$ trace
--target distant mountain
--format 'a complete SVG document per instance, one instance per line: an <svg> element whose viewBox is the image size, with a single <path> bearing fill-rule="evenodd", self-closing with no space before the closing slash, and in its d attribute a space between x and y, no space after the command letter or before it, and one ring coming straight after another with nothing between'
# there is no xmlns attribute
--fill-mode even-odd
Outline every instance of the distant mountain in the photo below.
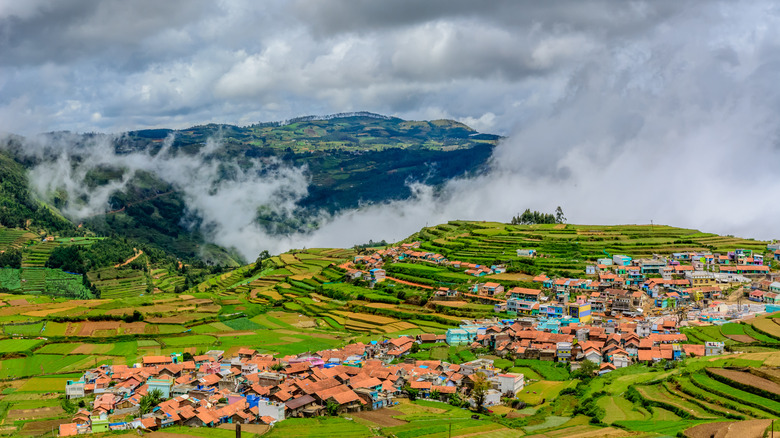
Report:
<svg viewBox="0 0 780 438"><path fill-rule="evenodd" d="M0 144L0 173L13 177L13 183L0 183L0 224L13 227L26 225L63 229L63 217L101 235L117 235L153 245L184 259L205 257L216 264L241 258L206 243L224 220L224 212L212 209L240 209L273 236L316 228L322 212L333 213L363 205L407 198L411 195L409 183L415 181L437 186L453 178L480 172L500 137L477 132L466 125L452 120L414 121L362 112L297 118L282 122L260 123L244 127L220 124L201 125L182 130L154 129L114 134L47 133L34 138L8 137ZM31 184L19 186L25 171Z"/></svg>

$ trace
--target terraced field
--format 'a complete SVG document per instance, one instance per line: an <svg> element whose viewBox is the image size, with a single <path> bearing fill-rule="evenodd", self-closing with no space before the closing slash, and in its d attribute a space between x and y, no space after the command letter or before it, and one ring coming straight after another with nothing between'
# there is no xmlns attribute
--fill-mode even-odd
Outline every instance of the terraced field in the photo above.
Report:
<svg viewBox="0 0 780 438"><path fill-rule="evenodd" d="M26 293L43 293L46 288L46 270L42 267L24 267L21 271L21 290Z"/></svg>
<svg viewBox="0 0 780 438"><path fill-rule="evenodd" d="M50 242L48 241L35 244L25 248L22 253L22 268L33 267L43 268L48 260L51 253L59 244L58 242L54 241Z"/></svg>
<svg viewBox="0 0 780 438"><path fill-rule="evenodd" d="M36 238L35 235L25 230L2 227L0 227L0 251L5 251L13 249L20 249L29 241Z"/></svg>
<svg viewBox="0 0 780 438"><path fill-rule="evenodd" d="M146 277L143 271L126 268L120 269L111 267L88 272L89 281L101 292L101 298L110 298L114 299L130 297L135 297L147 293L148 285Z"/></svg>
<svg viewBox="0 0 780 438"><path fill-rule="evenodd" d="M663 405L667 405L681 410L692 418L697 419L716 419L720 416L708 413L699 406L689 402L684 398L670 392L666 385L651 385L649 386L641 386L637 387L638 392L647 400L659 402Z"/></svg>
<svg viewBox="0 0 780 438"><path fill-rule="evenodd" d="M171 293L175 292L177 288L184 288L185 278L182 276L171 273L168 269L154 269L150 272L154 287L165 293Z"/></svg>
<svg viewBox="0 0 780 438"><path fill-rule="evenodd" d="M448 259L487 264L495 260L520 260L515 254L516 249L523 248L536 249L546 257L526 261L544 271L554 271L566 276L581 275L588 260L594 260L607 254L624 254L635 258L651 256L655 254L686 251L709 250L715 252L725 252L740 248L752 249L762 251L766 249L765 242L703 233L694 230L665 226L633 225L628 226L554 225L512 225L497 223L452 221L447 224L425 228L411 238L423 241L422 248L445 255Z"/></svg>
<svg viewBox="0 0 780 438"><path fill-rule="evenodd" d="M760 332L765 334L773 338L780 340L780 324L778 324L778 318L774 318L767 315L757 317L750 321L750 323L754 328Z"/></svg>

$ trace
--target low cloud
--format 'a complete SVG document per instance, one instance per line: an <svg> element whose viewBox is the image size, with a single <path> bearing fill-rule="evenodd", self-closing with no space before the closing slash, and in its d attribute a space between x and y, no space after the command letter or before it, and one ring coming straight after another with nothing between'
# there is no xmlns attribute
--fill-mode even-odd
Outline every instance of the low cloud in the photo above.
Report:
<svg viewBox="0 0 780 438"><path fill-rule="evenodd" d="M56 196L67 200L60 210L70 219L78 221L121 207L110 205L110 199L116 192L125 190L138 171L152 173L181 193L187 207L187 217L182 218L182 223L196 223L209 241L227 248L235 248L247 259L255 258L260 247L281 251L287 249L282 247L257 224L258 209L262 207L282 218L291 218L297 209L296 202L306 196L309 179L305 168L288 166L275 159L255 159L240 163L220 157L221 142L219 138L209 139L198 152L190 154L172 148L173 136L168 137L158 151L117 152L115 137L99 135L87 138L69 134L57 134L36 137L25 141L17 152L38 160L29 173L32 189L44 200L54 204ZM123 170L121 177L102 185L85 184L91 171L108 168Z"/></svg>

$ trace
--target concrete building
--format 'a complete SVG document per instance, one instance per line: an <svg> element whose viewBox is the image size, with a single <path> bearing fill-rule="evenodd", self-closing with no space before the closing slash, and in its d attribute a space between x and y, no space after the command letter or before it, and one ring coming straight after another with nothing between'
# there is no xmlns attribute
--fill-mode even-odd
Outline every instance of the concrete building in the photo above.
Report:
<svg viewBox="0 0 780 438"><path fill-rule="evenodd" d="M77 398L81 398L85 397L85 383L83 380L75 381L68 380L66 383L66 397L69 399Z"/></svg>
<svg viewBox="0 0 780 438"><path fill-rule="evenodd" d="M515 397L517 393L523 389L524 385L524 375L519 373L507 373L503 374L499 374L495 377L498 391L502 394L506 394Z"/></svg>

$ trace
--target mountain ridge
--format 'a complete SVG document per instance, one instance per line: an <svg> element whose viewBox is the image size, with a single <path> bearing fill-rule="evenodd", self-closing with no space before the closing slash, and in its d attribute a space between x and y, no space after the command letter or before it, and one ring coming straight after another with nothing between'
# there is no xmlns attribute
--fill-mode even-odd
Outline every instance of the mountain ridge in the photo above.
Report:
<svg viewBox="0 0 780 438"><path fill-rule="evenodd" d="M225 124L205 124L183 129L153 129L130 131L116 134L52 132L29 138L13 135L0 140L0 153L16 164L13 172L26 174L28 193L20 196L33 197L50 206L55 217L60 210L74 223L102 235L118 235L151 244L184 259L198 258L212 234L234 231L208 216L220 196L233 199L254 196L242 210L244 225L254 224L270 238L315 230L322 215L331 215L366 205L404 199L411 196L409 182L421 182L436 187L454 178L481 173L500 136L478 132L459 122L450 120L412 121L366 112L296 117L283 126L281 122L259 123L243 127ZM14 211L13 203L6 202L5 212ZM16 219L5 225L20 226L18 213ZM253 190L267 190L267 194L252 194ZM221 208L239 208L234 202ZM200 191L187 189L199 183ZM199 175L173 175L187 172Z"/></svg>

